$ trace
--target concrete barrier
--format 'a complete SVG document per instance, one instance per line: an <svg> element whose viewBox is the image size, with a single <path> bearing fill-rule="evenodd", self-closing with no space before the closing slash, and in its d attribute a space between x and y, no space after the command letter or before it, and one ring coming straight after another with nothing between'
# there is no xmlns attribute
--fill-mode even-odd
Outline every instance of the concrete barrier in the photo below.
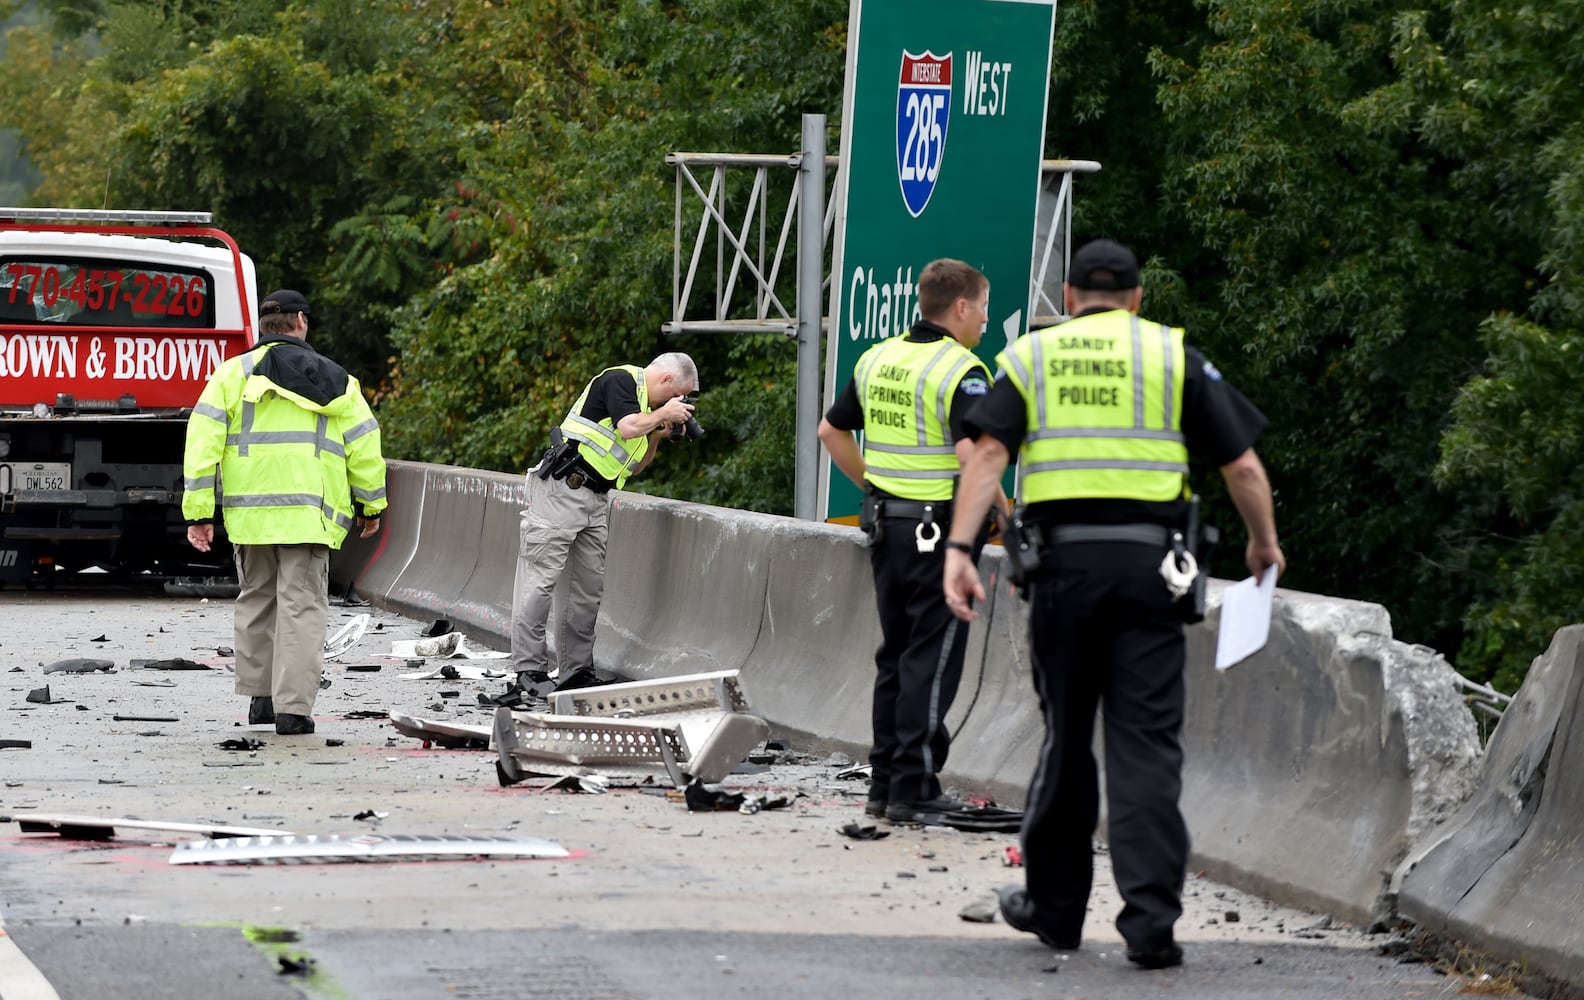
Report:
<svg viewBox="0 0 1584 1000"><path fill-rule="evenodd" d="M978 670L965 669L964 685L957 702L969 710L956 734L946 773L949 784L969 785L1007 805L1022 807L1046 732L1032 678L1028 607L1004 578L1005 561L1001 549L989 548L981 558L980 567L988 598L969 640L979 648Z"/></svg>
<svg viewBox="0 0 1584 1000"><path fill-rule="evenodd" d="M463 626L470 639L480 640L486 645L502 650L509 650L514 577L519 548L521 512L528 502L524 476L492 473L483 475L484 504L479 529L479 542L471 573L451 603L453 624Z"/></svg>
<svg viewBox="0 0 1584 1000"><path fill-rule="evenodd" d="M436 467L404 462L389 462L387 469L387 495L389 507L382 521L380 532L371 539L349 538L340 551L332 554L330 573L335 592L343 593L350 584L361 597L383 606L402 571L411 559L420 539L420 524L425 502L429 470Z"/></svg>
<svg viewBox="0 0 1584 1000"><path fill-rule="evenodd" d="M605 593L596 632L596 659L598 666L637 680L746 667L763 623L774 526L785 519L629 493L617 493L612 504ZM748 684L749 697L757 703L757 692Z"/></svg>
<svg viewBox="0 0 1584 1000"><path fill-rule="evenodd" d="M1560 629L1547 652L1536 660L1491 738L1474 795L1445 825L1428 838L1398 873L1401 912L1426 927L1522 963L1529 972L1584 987L1584 807L1584 626Z"/></svg>
<svg viewBox="0 0 1584 1000"><path fill-rule="evenodd" d="M1362 923L1389 910L1388 877L1417 837L1446 818L1472 786L1479 751L1474 724L1455 689L1451 668L1432 652L1393 641L1383 608L1279 590L1270 644L1226 674L1212 670L1218 613L1190 630L1184 807L1194 839L1196 867L1285 903L1316 907ZM606 591L595 642L598 665L641 679L725 668L740 670L756 710L779 728L860 754L867 748L873 652L879 640L868 559L855 529L622 493L614 498ZM509 615L518 500L496 476L440 467L427 468L423 517L401 522L420 535L404 572L380 602L420 617L486 607L468 622L494 638ZM968 664L954 714L957 736L944 777L949 786L1020 803L1043 739L1043 724L1029 675L1026 609L1001 583L971 636ZM980 567L990 585L1000 576L1000 558L988 554Z"/></svg>
<svg viewBox="0 0 1584 1000"><path fill-rule="evenodd" d="M472 576L482 547L499 543L483 536L482 527L491 474L453 467L430 466L416 547L395 583L384 597L386 607L413 618L439 616L454 619L458 609L456 599Z"/></svg>

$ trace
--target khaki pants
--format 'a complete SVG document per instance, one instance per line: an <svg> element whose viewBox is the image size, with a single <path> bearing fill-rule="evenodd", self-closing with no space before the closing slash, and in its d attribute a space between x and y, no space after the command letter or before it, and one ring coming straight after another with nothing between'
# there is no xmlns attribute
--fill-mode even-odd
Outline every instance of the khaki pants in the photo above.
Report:
<svg viewBox="0 0 1584 1000"><path fill-rule="evenodd" d="M272 697L275 712L311 716L323 668L323 650L329 614L328 581L329 547L322 545L235 545L240 591L235 606L236 693L252 697Z"/></svg>
<svg viewBox="0 0 1584 1000"><path fill-rule="evenodd" d="M527 481L528 508L522 512L519 555L514 582L511 657L513 670L551 672L548 658L546 630L553 603L557 606L555 647L562 677L581 667L593 665L594 629L602 596L608 528L609 497L584 488L572 489L563 481L541 480L530 472Z"/></svg>

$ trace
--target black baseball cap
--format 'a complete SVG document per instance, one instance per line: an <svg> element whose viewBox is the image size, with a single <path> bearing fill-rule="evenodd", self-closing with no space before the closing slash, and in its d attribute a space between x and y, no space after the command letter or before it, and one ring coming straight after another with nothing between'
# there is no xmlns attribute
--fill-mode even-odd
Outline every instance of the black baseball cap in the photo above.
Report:
<svg viewBox="0 0 1584 1000"><path fill-rule="evenodd" d="M259 311L261 316L276 313L291 314L301 312L311 316L312 312L306 297L298 291L283 289L271 293L261 301Z"/></svg>
<svg viewBox="0 0 1584 1000"><path fill-rule="evenodd" d="M1140 280L1138 263L1132 251L1116 242L1104 238L1084 244L1072 257L1067 281L1072 287L1089 290L1110 291L1130 290L1139 286Z"/></svg>

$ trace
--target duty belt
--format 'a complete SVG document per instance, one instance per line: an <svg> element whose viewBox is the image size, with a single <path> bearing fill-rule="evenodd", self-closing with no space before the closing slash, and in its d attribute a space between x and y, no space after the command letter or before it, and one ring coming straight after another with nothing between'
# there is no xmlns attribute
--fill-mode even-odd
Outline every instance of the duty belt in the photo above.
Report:
<svg viewBox="0 0 1584 1000"><path fill-rule="evenodd" d="M924 519L927 507L933 520L950 522L951 500L933 501L914 501L883 498L878 500L880 517L903 518L918 520Z"/></svg>
<svg viewBox="0 0 1584 1000"><path fill-rule="evenodd" d="M1087 542L1124 542L1166 547L1172 544L1172 529L1156 524L1139 523L1120 525L1061 525L1045 529L1044 536L1046 540L1055 544Z"/></svg>

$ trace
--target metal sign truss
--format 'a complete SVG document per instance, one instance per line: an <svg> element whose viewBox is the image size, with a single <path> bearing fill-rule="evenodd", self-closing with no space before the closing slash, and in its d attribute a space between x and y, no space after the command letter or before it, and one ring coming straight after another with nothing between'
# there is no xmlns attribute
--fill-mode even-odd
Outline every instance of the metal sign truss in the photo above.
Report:
<svg viewBox="0 0 1584 1000"><path fill-rule="evenodd" d="M783 261L796 224L801 193L801 155L672 152L665 161L676 167L672 310L662 333L774 333L796 337L796 269L784 276ZM1074 174L1099 172L1101 164L1088 160L1044 160L1042 167L1041 231L1044 235L1031 279L1031 329L1062 318L1059 289L1071 254L1071 221ZM772 219L773 186L770 173L791 168L791 187L778 221ZM754 171L738 223L729 198L741 189L727 180L731 168ZM832 192L824 202L823 245L830 248L840 192ZM694 302L710 282L699 273L713 263L713 301L707 304ZM823 265L820 302L828 302L829 268ZM826 156L827 176L839 177L837 156ZM685 270L683 266L684 233L692 245ZM709 318L687 318L690 313L708 312ZM689 232L695 212L698 228ZM708 171L708 188L699 179Z"/></svg>

